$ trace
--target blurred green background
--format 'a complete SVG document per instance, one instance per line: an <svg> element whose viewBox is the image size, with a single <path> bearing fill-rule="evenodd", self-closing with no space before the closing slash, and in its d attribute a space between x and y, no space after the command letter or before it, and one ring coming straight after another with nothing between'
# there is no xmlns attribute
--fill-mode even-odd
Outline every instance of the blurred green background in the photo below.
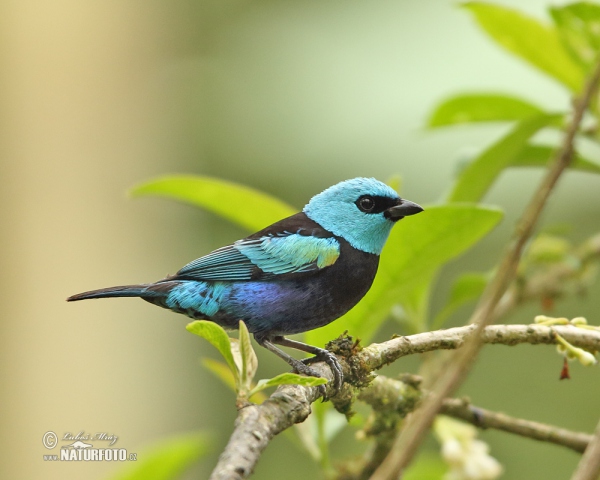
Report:
<svg viewBox="0 0 600 480"><path fill-rule="evenodd" d="M168 434L199 429L213 432L213 451L189 478L206 478L229 434L235 417L234 396L198 365L200 356L217 356L209 345L185 331L186 319L134 299L66 304L67 295L99 287L156 280L209 251L245 233L208 213L160 199L128 200L125 192L134 184L164 173L197 173L213 175L257 187L301 208L309 197L337 181L361 175L385 179L398 172L403 178L402 195L421 204L434 203L446 191L461 159L504 133L507 126L492 125L427 132L423 126L432 107L447 95L472 90L503 91L526 97L550 109L568 109L569 97L559 85L497 48L451 0L341 1L63 1L45 2L6 0L0 6L1 49L0 122L2 249L1 393L0 478L103 479L117 467L109 462L44 462L43 433L105 432L119 436L118 446L132 452ZM561 360L551 347L487 347L462 392L482 407L589 432L600 415L598 369L573 366L573 380L558 382ZM493 267L516 217L542 172L522 169L506 172L485 199L508 210L502 226L469 254L447 268L438 283L435 308L446 296L449 281L459 272ZM505 467L504 478L566 478L579 458L572 452L495 432L482 434ZM598 177L568 172L548 206L543 223L572 223L571 239L578 241L600 229ZM259 464L254 478L317 479L317 468L283 436L272 443ZM582 315L599 325L600 289L597 284L587 298L560 302L555 313L570 317ZM498 1L544 19L547 1ZM342 458L358 451L348 428L333 445L334 454ZM284 370L280 361L259 352L261 379ZM515 312L510 321L528 324L539 309L534 305ZM415 358L394 365L394 371L415 370ZM399 329L390 325L376 337L380 341ZM463 323L469 311L465 309L453 321Z"/></svg>

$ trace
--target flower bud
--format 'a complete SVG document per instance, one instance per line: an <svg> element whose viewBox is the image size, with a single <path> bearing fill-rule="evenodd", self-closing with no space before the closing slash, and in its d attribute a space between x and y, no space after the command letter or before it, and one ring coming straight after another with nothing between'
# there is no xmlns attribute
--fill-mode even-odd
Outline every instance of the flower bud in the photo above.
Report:
<svg viewBox="0 0 600 480"><path fill-rule="evenodd" d="M569 319L562 317L551 317L543 315L538 315L533 319L536 324L552 326L550 325L565 325L569 324Z"/></svg>
<svg viewBox="0 0 600 480"><path fill-rule="evenodd" d="M580 363L585 366L589 366L597 364L598 362L594 355L591 353L582 349L577 349L580 350L580 351L577 357Z"/></svg>
<svg viewBox="0 0 600 480"><path fill-rule="evenodd" d="M461 444L457 439L451 438L442 442L441 454L444 460L450 464L461 463L463 458L465 454Z"/></svg>
<svg viewBox="0 0 600 480"><path fill-rule="evenodd" d="M587 325L587 321L586 318L582 317L575 317L569 322L572 324L577 326L578 325Z"/></svg>

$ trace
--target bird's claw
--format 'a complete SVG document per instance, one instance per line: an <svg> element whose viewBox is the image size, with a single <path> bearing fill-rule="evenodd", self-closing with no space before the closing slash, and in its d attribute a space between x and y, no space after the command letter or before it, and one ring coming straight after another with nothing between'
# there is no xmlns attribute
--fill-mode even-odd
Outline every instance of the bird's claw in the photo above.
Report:
<svg viewBox="0 0 600 480"><path fill-rule="evenodd" d="M334 377L333 381L333 385L336 395L340 390L343 383L343 371L340 363L335 355L327 350L321 349L315 356L307 358L302 360L302 362L305 366L309 365L318 361L322 361L326 363L331 369Z"/></svg>
<svg viewBox="0 0 600 480"><path fill-rule="evenodd" d="M323 378L318 372L301 361L295 364L293 369L299 374L320 378ZM317 388L321 397L325 402L328 398L326 393L326 389L325 385L318 385Z"/></svg>
<svg viewBox="0 0 600 480"><path fill-rule="evenodd" d="M324 362L331 368L334 377L333 384L336 394L341 390L343 382L343 369L336 356L332 353L327 350L323 350L322 352L317 355L317 357L321 357Z"/></svg>

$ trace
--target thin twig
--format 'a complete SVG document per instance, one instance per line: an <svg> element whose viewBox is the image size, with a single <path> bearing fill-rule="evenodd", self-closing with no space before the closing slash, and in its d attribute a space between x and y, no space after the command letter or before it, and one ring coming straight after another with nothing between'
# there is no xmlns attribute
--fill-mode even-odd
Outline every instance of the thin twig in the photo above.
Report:
<svg viewBox="0 0 600 480"><path fill-rule="evenodd" d="M260 405L249 405L239 410L232 435L211 476L211 480L238 480L247 478L251 474L263 451L274 436L296 423L302 422L310 414L310 404L320 397L315 387L282 386L266 401ZM475 325L461 327L396 338L382 343L369 345L356 355L355 363L367 371L376 370L404 356L442 349L455 349L461 347L467 338L473 334ZM532 344L556 344L553 329L573 345L590 350L600 350L600 331L577 328L571 325L550 327L538 325L494 325L486 328L482 335L483 343L513 345L525 343ZM310 365L327 378L332 379L331 369L321 361ZM350 368L345 364L345 376L348 381L353 381ZM333 389L327 394L334 394Z"/></svg>
<svg viewBox="0 0 600 480"><path fill-rule="evenodd" d="M582 454L592 439L592 434L575 432L555 426L509 416L505 414L484 409L473 405L467 399L444 399L440 413L462 420L482 429L492 428L536 440L547 442L566 447ZM413 410L417 400L428 393L417 388L414 383L419 383L412 375L406 380L399 380L380 375L369 386L361 391L358 398L373 407L373 409L384 413L397 412L401 415Z"/></svg>
<svg viewBox="0 0 600 480"><path fill-rule="evenodd" d="M441 407L444 398L452 395L465 379L483 344L479 334L488 325L494 321L496 307L513 279L524 247L531 235L539 217L557 181L573 158L574 139L583 117L600 80L600 61L587 82L580 99L576 103L572 119L567 130L561 147L517 225L512 242L499 265L494 277L486 289L479 304L469 322L476 325L476 331L470 341L448 362L444 366L444 370L439 372L432 388L432 394L425 399L420 409L408 417L405 426L395 442L391 452L370 480L395 480L413 458Z"/></svg>
<svg viewBox="0 0 600 480"><path fill-rule="evenodd" d="M336 478L346 480L362 480L370 477L377 467L389 452L393 444L393 438L389 438L396 430L399 423L409 412L413 411L417 402L428 393L420 389L422 379L413 375L405 375L400 379L394 379L379 374L370 385L360 391L357 398L372 407L373 412L369 417L365 426L359 433L366 438L373 438L373 447L360 459L344 463ZM590 434L572 431L554 426L513 417L474 406L467 399L445 399L440 413L462 420L482 429L492 428L524 437L565 447L580 453L584 451L592 438Z"/></svg>
<svg viewBox="0 0 600 480"><path fill-rule="evenodd" d="M580 461L576 470L570 480L597 480L600 476L600 421L597 426L594 434Z"/></svg>
<svg viewBox="0 0 600 480"><path fill-rule="evenodd" d="M468 325L462 327L426 332L409 336L398 337L382 343L374 343L365 348L357 355L361 363L369 370L376 370L404 356L444 349L448 350L460 348L465 343L466 339L474 333L476 329L475 325ZM531 344L556 344L554 331L575 346L592 351L600 351L600 331L580 328L570 325L560 325L551 327L535 324L529 325L494 325L486 327L481 336L482 343L501 344L510 346L524 343Z"/></svg>
<svg viewBox="0 0 600 480"><path fill-rule="evenodd" d="M490 428L500 430L517 435L566 447L582 454L592 439L590 434L575 432L554 426L513 417L474 406L461 399L444 399L440 413L471 423L477 427L485 429Z"/></svg>

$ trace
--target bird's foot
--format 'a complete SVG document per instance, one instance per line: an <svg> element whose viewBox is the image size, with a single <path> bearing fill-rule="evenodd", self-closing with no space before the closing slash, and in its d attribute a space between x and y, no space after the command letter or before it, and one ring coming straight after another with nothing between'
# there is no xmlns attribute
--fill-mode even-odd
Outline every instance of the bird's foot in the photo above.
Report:
<svg viewBox="0 0 600 480"><path fill-rule="evenodd" d="M321 378L323 377L318 372L301 361L294 362L293 369L298 374L314 377ZM318 385L317 388L319 392L322 397L322 401L328 400L328 397L326 393L326 389L325 385Z"/></svg>
<svg viewBox="0 0 600 480"><path fill-rule="evenodd" d="M294 371L300 374L319 378L323 377L318 372L308 365L314 362L322 361L329 365L333 373L333 386L335 390L335 394L339 393L343 383L343 373L342 368L336 356L327 350L287 339L281 336L267 337L255 334L255 338L259 344L277 355L293 367ZM275 346L274 343L303 351L308 353L312 353L314 357L300 361L290 356ZM327 399L325 386L319 385L319 391L323 397L323 402Z"/></svg>
<svg viewBox="0 0 600 480"><path fill-rule="evenodd" d="M335 355L327 350L323 349L319 349L318 353L315 354L315 356L308 358L302 360L304 365L309 365L316 362L321 361L325 362L331 369L334 377L333 381L333 385L337 394L340 390L342 386L343 382L343 371L340 363Z"/></svg>

